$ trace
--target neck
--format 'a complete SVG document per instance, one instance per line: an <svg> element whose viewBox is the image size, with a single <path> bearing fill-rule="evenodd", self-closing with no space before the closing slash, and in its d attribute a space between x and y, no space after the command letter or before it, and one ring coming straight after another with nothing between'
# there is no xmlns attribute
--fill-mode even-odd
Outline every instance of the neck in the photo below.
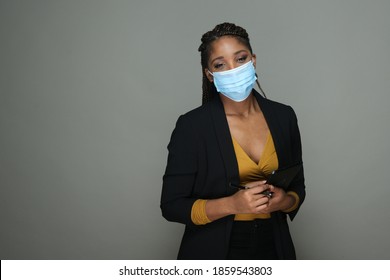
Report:
<svg viewBox="0 0 390 280"><path fill-rule="evenodd" d="M254 95L250 94L248 98L241 102L236 102L232 100L221 94L220 95L220 96L225 112L227 116L232 116L236 115L246 117L252 113L258 111L259 107L256 99Z"/></svg>

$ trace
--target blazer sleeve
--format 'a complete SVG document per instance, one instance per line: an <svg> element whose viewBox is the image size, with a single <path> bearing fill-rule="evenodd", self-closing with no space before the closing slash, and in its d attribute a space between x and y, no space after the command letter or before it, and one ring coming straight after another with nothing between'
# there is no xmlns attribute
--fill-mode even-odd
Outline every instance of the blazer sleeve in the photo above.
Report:
<svg viewBox="0 0 390 280"><path fill-rule="evenodd" d="M302 149L301 138L296 115L293 109L291 108L290 126L291 132L291 149L294 163L302 163ZM291 220L293 220L305 198L306 194L305 188L304 169L302 168L298 174L294 179L289 188L288 191L292 191L296 193L299 198L299 202L298 207L294 210L288 213Z"/></svg>
<svg viewBox="0 0 390 280"><path fill-rule="evenodd" d="M185 115L180 116L172 133L170 141L168 145L168 157L166 169L163 178L163 182L160 206L163 217L169 221L177 222L185 224L192 225L191 214L192 204L198 199L191 196L195 182L197 171L198 144L197 135L191 125L190 119Z"/></svg>

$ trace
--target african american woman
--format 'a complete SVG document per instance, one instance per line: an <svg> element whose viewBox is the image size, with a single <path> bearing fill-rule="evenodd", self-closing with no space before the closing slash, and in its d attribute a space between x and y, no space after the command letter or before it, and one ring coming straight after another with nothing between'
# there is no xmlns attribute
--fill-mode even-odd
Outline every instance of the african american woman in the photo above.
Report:
<svg viewBox="0 0 390 280"><path fill-rule="evenodd" d="M256 72L256 56L252 51L249 38L246 30L232 23L222 23L202 36L200 48L203 82L202 106L195 109L179 117L168 146L169 153L163 181L161 200L162 215L168 220L185 224L185 229L177 259L295 259L296 255L287 221L287 215L292 221L305 198L305 189L303 167L286 189L276 186L267 184L266 179L275 170L302 163L302 154L300 134L295 113L291 107L267 99L258 82ZM261 96L254 88L256 81L262 94Z"/></svg>

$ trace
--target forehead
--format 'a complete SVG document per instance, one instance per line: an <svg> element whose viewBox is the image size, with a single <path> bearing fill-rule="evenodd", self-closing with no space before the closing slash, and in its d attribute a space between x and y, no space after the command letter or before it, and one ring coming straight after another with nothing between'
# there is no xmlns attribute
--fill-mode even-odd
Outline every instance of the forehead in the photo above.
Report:
<svg viewBox="0 0 390 280"><path fill-rule="evenodd" d="M217 39L211 43L210 54L211 56L213 53L224 52L228 52L233 50L243 49L249 51L249 50L246 45L241 42L240 41L237 37L226 35L228 36L223 36Z"/></svg>
<svg viewBox="0 0 390 280"><path fill-rule="evenodd" d="M245 44L240 41L237 37L231 36L222 36L211 43L210 53L209 58L211 60L216 57L223 56L223 57L232 55L238 51L241 50L245 50L250 51Z"/></svg>

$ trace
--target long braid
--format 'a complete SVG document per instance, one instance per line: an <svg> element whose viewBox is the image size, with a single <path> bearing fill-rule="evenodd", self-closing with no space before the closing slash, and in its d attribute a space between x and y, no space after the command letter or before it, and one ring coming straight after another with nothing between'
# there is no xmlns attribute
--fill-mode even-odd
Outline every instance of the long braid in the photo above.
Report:
<svg viewBox="0 0 390 280"><path fill-rule="evenodd" d="M204 69L208 68L208 62L210 54L211 48L211 43L219 38L223 36L234 36L249 49L252 55L252 49L250 44L250 40L248 34L245 29L232 23L225 22L216 26L213 30L207 32L202 36L201 41L202 42L198 49L201 54L202 76L202 104L206 103L218 95L218 93L213 83L210 82L204 72ZM265 95L257 80L258 85L265 97Z"/></svg>

